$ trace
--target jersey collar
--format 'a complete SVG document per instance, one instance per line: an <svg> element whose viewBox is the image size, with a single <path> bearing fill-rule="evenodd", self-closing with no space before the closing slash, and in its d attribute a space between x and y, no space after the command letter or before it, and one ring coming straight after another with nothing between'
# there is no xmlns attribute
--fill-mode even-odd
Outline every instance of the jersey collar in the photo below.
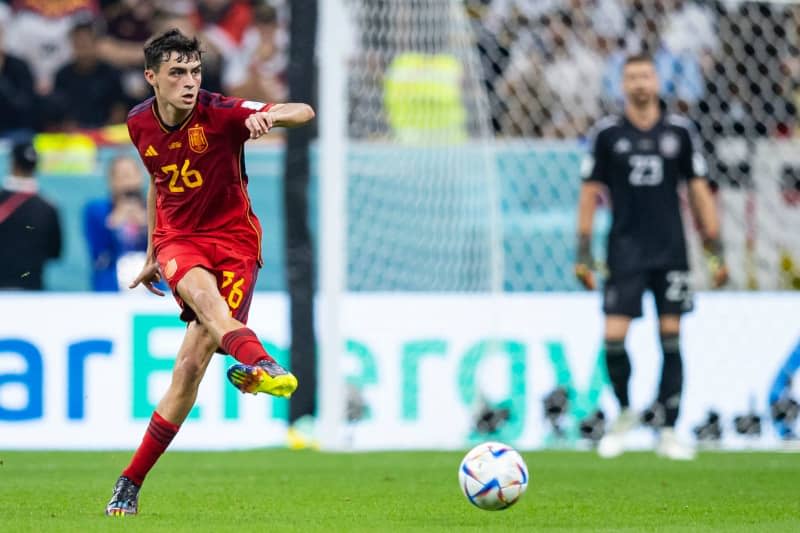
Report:
<svg viewBox="0 0 800 533"><path fill-rule="evenodd" d="M623 113L622 116L624 123L627 127L631 128L638 133L647 134L657 130L662 124L665 118L665 114L663 110L660 110L658 119L649 129L643 130L636 126L628 117L626 113Z"/></svg>
<svg viewBox="0 0 800 533"><path fill-rule="evenodd" d="M161 129L166 133L170 133L181 130L186 126L193 117L197 108L197 102L191 112L182 122L176 125L172 126L165 123L160 116L157 106L157 100L154 98L151 108L156 121Z"/></svg>

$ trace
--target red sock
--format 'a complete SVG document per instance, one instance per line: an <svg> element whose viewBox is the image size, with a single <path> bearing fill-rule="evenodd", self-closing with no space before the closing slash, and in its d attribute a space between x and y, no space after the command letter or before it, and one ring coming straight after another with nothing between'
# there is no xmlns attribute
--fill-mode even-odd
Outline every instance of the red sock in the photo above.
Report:
<svg viewBox="0 0 800 533"><path fill-rule="evenodd" d="M180 427L166 420L154 411L146 432L140 445L134 454L129 465L121 474L132 480L136 485L141 486L147 474L167 448L178 431Z"/></svg>
<svg viewBox="0 0 800 533"><path fill-rule="evenodd" d="M273 359L266 351L258 338L252 330L245 327L243 327L226 333L222 338L221 345L222 349L232 356L239 362L248 365L253 365L262 360L268 360L273 361Z"/></svg>

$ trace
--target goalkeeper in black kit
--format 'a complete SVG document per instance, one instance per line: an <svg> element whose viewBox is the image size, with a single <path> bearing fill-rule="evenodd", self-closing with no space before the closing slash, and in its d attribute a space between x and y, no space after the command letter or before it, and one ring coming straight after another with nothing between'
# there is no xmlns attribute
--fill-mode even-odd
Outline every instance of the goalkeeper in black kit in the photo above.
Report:
<svg viewBox="0 0 800 533"><path fill-rule="evenodd" d="M690 203L701 230L714 286L719 287L727 281L727 271L723 260L716 209L707 179L707 170L693 125L687 118L662 112L659 100L659 82L652 58L638 54L627 59L623 70L624 114L600 119L589 135L590 149L582 166L582 183L579 202L579 249L575 273L587 289L595 289L594 264L590 247L592 223L598 197L607 190L611 202L612 220L608 241L607 276L603 290L603 310L605 314L605 350L608 375L620 407L620 414L598 446L599 455L613 458L624 451L626 433L640 423L640 418L630 410L628 384L631 373L631 363L625 347L625 340L631 320L642 315L642 296L647 289L653 293L658 314L663 363L657 398L642 419L660 430L656 453L672 459L686 460L694 458L694 449L677 439L674 430L680 407L683 379L683 369L680 348L680 316L693 309L684 229L681 218L678 188L685 183L688 188Z"/></svg>

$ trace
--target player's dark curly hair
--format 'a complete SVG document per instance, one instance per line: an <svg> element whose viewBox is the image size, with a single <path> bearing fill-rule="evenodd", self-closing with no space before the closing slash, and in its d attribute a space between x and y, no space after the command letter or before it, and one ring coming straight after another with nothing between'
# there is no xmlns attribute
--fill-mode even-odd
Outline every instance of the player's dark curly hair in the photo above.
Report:
<svg viewBox="0 0 800 533"><path fill-rule="evenodd" d="M173 52L177 54L179 62L201 59L202 53L200 42L196 37L190 38L185 35L178 29L173 28L153 37L147 41L144 47L145 69L158 70L162 62L167 61Z"/></svg>

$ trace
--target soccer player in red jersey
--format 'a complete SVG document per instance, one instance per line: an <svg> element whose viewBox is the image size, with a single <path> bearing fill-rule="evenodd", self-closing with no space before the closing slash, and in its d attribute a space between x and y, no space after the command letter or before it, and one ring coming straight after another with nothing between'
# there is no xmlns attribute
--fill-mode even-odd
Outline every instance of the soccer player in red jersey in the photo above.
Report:
<svg viewBox="0 0 800 533"><path fill-rule="evenodd" d="M137 514L138 493L145 477L170 443L194 404L201 379L215 350L229 354L239 362L228 370L228 379L243 392L262 392L288 398L297 387L297 379L267 354L257 336L245 326L261 257L261 228L251 206L247 190L248 179L244 167L243 146L246 140L259 138L274 127L292 127L307 123L315 116L311 106L300 103L268 104L227 97L201 89L201 44L174 29L152 38L144 47L146 79L156 94L130 110L127 122L130 136L151 176L147 202L149 234L146 264L130 287L141 284L154 294L164 295L154 284L164 276L181 309L181 319L187 322L187 330L176 358L171 384L154 411L144 438L117 482L105 514L115 516Z"/></svg>

